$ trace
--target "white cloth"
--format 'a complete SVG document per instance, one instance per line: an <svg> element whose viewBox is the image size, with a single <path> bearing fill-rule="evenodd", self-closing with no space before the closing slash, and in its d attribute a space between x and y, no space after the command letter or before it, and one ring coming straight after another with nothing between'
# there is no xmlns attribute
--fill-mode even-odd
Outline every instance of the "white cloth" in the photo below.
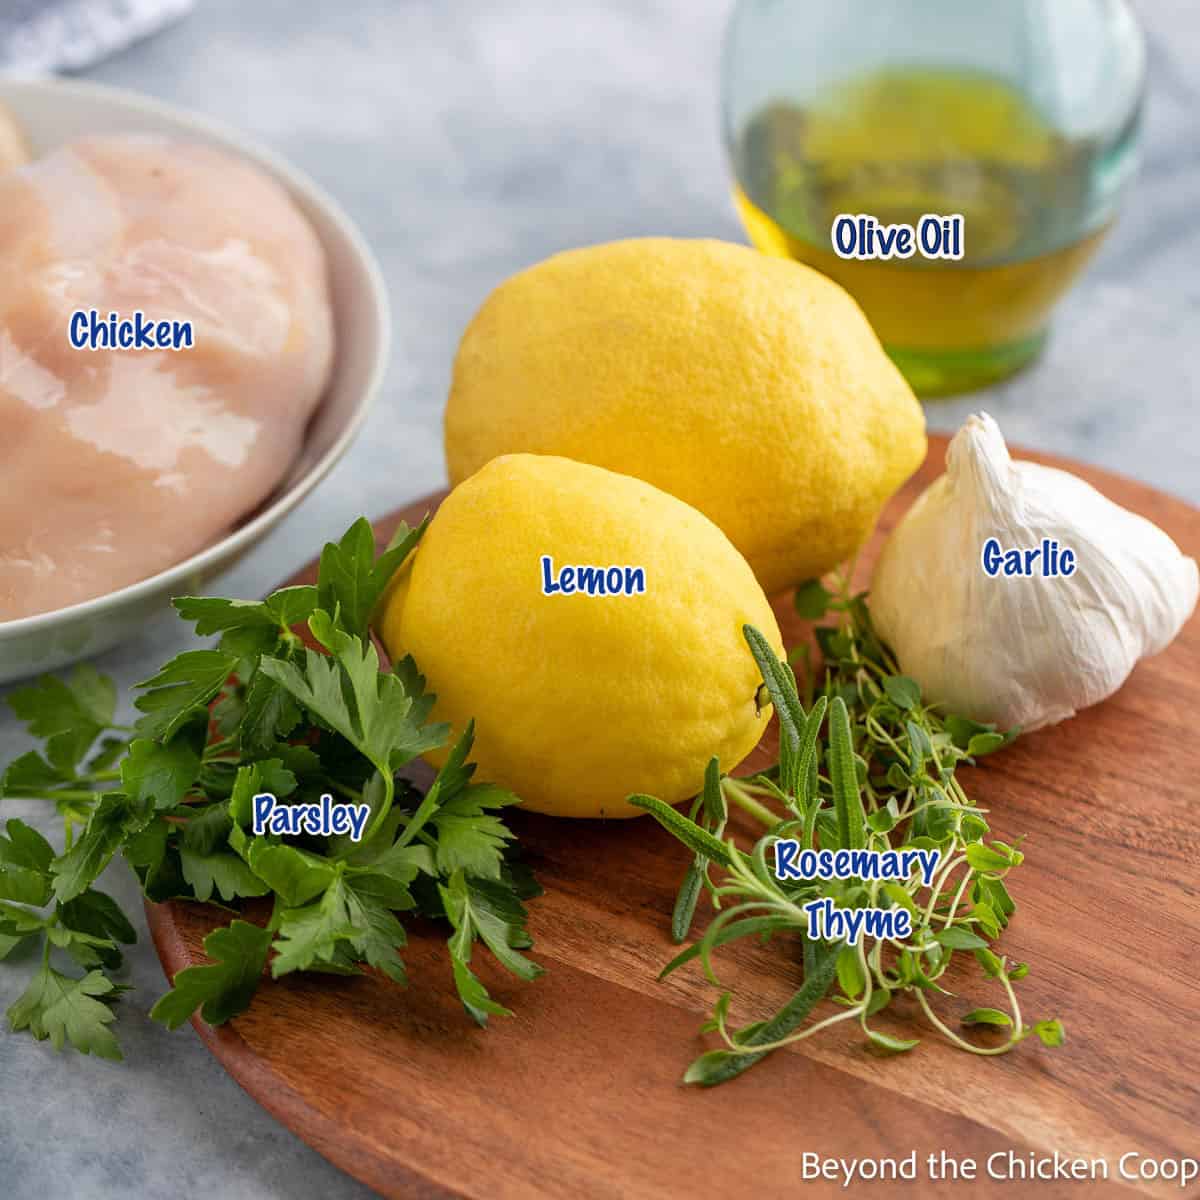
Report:
<svg viewBox="0 0 1200 1200"><path fill-rule="evenodd" d="M194 0L0 0L0 72L26 74L81 69L154 33L188 13Z"/></svg>

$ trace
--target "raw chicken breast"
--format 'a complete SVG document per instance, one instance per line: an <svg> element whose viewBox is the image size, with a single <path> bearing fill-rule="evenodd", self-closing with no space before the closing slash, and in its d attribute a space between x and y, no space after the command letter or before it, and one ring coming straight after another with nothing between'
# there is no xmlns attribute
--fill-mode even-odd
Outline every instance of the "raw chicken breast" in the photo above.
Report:
<svg viewBox="0 0 1200 1200"><path fill-rule="evenodd" d="M13 117L4 107L0 105L0 174L29 160L29 155L23 134Z"/></svg>
<svg viewBox="0 0 1200 1200"><path fill-rule="evenodd" d="M334 344L325 262L317 236L280 186L257 169L217 149L132 134L81 140L0 179L0 621L64 607L146 578L204 548L262 502L284 477L329 377ZM68 337L71 313L95 308L104 319L110 313L193 323L194 348L175 350L74 350Z"/></svg>

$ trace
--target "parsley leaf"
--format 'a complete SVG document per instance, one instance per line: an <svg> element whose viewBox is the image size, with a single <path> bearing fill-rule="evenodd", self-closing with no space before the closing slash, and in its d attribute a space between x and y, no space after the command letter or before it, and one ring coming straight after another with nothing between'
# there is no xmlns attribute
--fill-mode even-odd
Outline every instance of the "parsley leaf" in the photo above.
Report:
<svg viewBox="0 0 1200 1200"><path fill-rule="evenodd" d="M294 773L285 767L281 758L268 758L238 768L229 801L228 810L233 822L241 826L249 825L252 820L253 797L258 794L269 792L281 799L289 795L297 788L297 779Z"/></svg>
<svg viewBox="0 0 1200 1200"><path fill-rule="evenodd" d="M34 684L14 690L8 697L8 703L18 718L25 722L31 736L46 740L47 760L59 771L70 773L102 731L112 725L116 699L115 688L111 681L88 664L80 664L67 679L44 676Z"/></svg>
<svg viewBox="0 0 1200 1200"><path fill-rule="evenodd" d="M53 787L72 778L71 774L63 772L49 763L38 752L31 750L11 762L0 778L0 797L6 796L21 797L29 790L38 791Z"/></svg>
<svg viewBox="0 0 1200 1200"><path fill-rule="evenodd" d="M406 935L403 927L391 911L384 905L360 895L357 899L356 924L358 931L350 941L356 952L369 964L397 983L406 983L406 972L398 951L406 945Z"/></svg>
<svg viewBox="0 0 1200 1200"><path fill-rule="evenodd" d="M261 978L272 939L271 931L238 919L208 935L204 942L205 954L214 961L210 964L185 968L175 975L172 988L152 1008L150 1016L172 1029L179 1028L198 1008L203 1019L211 1025L221 1024L247 1009Z"/></svg>
<svg viewBox="0 0 1200 1200"><path fill-rule="evenodd" d="M195 782L200 769L201 753L196 741L203 741L203 727L197 727L198 738L178 736L168 743L142 738L132 740L119 770L124 790L132 805L140 811L169 810L179 804Z"/></svg>
<svg viewBox="0 0 1200 1200"><path fill-rule="evenodd" d="M13 864L41 874L47 874L55 853L50 844L38 831L19 819L11 818L6 825L7 837L0 837L0 862Z"/></svg>
<svg viewBox="0 0 1200 1200"><path fill-rule="evenodd" d="M171 826L161 817L152 821L144 828L128 837L124 846L124 855L140 881L144 895L153 902L161 902L175 897L188 896L191 889L183 877L179 846L171 837Z"/></svg>
<svg viewBox="0 0 1200 1200"><path fill-rule="evenodd" d="M398 982L405 982L404 968L397 952L406 942L404 929L391 910L413 907L413 900L402 880L372 868L354 869L340 863L333 867L333 876L320 899L303 907L284 909L277 914L280 937L271 970L275 977L297 970L310 969L315 966L351 969L356 960L363 960ZM308 883L315 880L315 864ZM417 872L411 866L409 878Z"/></svg>
<svg viewBox="0 0 1200 1200"><path fill-rule="evenodd" d="M7 837L0 836L0 899L41 907L49 901L51 893L50 864L53 858L53 850L41 834L25 823L15 818L6 822Z"/></svg>
<svg viewBox="0 0 1200 1200"><path fill-rule="evenodd" d="M512 892L502 886L482 881L469 881L462 870L454 872L448 884L438 887L447 917L455 930L448 942L456 986L465 1009L479 1025L486 1025L488 1015L510 1015L509 1011L491 1000L482 984L469 968L475 938L481 939L492 953L510 972L527 981L542 973L542 968L519 953L517 948L525 948L532 944L524 928L525 909Z"/></svg>
<svg viewBox="0 0 1200 1200"><path fill-rule="evenodd" d="M244 708L238 727L238 738L243 750L252 753L268 751L279 739L287 737L302 720L302 710L287 690L267 673L256 671L245 693Z"/></svg>
<svg viewBox="0 0 1200 1200"><path fill-rule="evenodd" d="M259 878L238 855L230 851L220 851L204 854L181 847L179 854L183 877L192 888L197 900L203 902L212 899L214 890L223 901L229 902L241 897L256 897L265 895L271 890L268 884Z"/></svg>
<svg viewBox="0 0 1200 1200"><path fill-rule="evenodd" d="M376 558L374 533L369 522L362 517L352 525L338 543L328 542L322 551L319 570L319 607L329 613L337 613L340 626L352 636L365 636L373 610L395 572L404 562L420 540L428 524L428 518L413 530L402 522L384 554Z"/></svg>
<svg viewBox="0 0 1200 1200"><path fill-rule="evenodd" d="M401 835L399 845L405 845L417 837L443 804L459 795L466 787L474 773L474 765L467 761L474 739L474 723L472 720L453 748L428 791Z"/></svg>
<svg viewBox="0 0 1200 1200"><path fill-rule="evenodd" d="M83 834L73 847L52 863L54 893L60 901L68 901L83 893L100 875L127 836L144 826L146 821L126 795L118 791L103 794L91 817Z"/></svg>
<svg viewBox="0 0 1200 1200"><path fill-rule="evenodd" d="M272 963L272 973L275 978L294 971L309 969L319 962L331 962L339 940L353 938L358 932L350 908L351 897L343 877L339 873L319 900L299 908L284 908L277 913L279 936L276 946L277 953Z"/></svg>
<svg viewBox="0 0 1200 1200"><path fill-rule="evenodd" d="M185 806L175 815L178 820L186 813L186 823L181 826L180 845L197 855L209 855L228 843L228 838L233 826L233 821L229 811L229 804L219 801L203 806L193 804Z"/></svg>
<svg viewBox="0 0 1200 1200"><path fill-rule="evenodd" d="M280 640L295 640L290 627L306 620L317 604L317 589L309 584L277 590L261 602L211 597L181 597L172 602L183 619L192 623L200 636L220 634L220 648L241 658L273 651Z"/></svg>
<svg viewBox="0 0 1200 1200"><path fill-rule="evenodd" d="M237 666L238 656L218 650L205 649L182 652L166 664L157 674L137 685L144 693L135 700L136 707L144 714L137 722L137 728L144 736L168 741L217 695Z"/></svg>
<svg viewBox="0 0 1200 1200"><path fill-rule="evenodd" d="M335 864L325 857L286 844L270 842L263 838L250 841L246 857L255 875L266 883L288 908L300 908L330 887L338 873Z"/></svg>
<svg viewBox="0 0 1200 1200"><path fill-rule="evenodd" d="M30 937L44 930L48 919L25 907L0 901L0 960L6 958L13 949Z"/></svg>
<svg viewBox="0 0 1200 1200"><path fill-rule="evenodd" d="M25 991L8 1010L7 1016L14 1032L28 1028L39 1041L49 1038L55 1049L61 1049L67 1040L80 1052L114 1060L122 1058L115 1036L108 1027L115 1015L109 1006L96 997L111 997L116 986L99 971L91 971L79 981L66 976L44 963L34 975Z"/></svg>
<svg viewBox="0 0 1200 1200"><path fill-rule="evenodd" d="M442 804L431 820L438 833L436 860L441 873L448 876L461 868L471 875L499 880L505 851L513 836L500 818L487 811L519 803L518 798L508 791L491 784L469 785L456 796Z"/></svg>
<svg viewBox="0 0 1200 1200"><path fill-rule="evenodd" d="M32 934L22 934L10 929L6 922L0 917L0 961L4 960L15 948L27 939Z"/></svg>
<svg viewBox="0 0 1200 1200"><path fill-rule="evenodd" d="M414 689L411 676L381 672L377 653L371 641L344 633L323 610L315 611L309 621L310 629L330 654L305 650L303 670L293 662L275 658L263 660L259 669L287 689L296 700L342 736L376 767L384 783L384 799L363 839L369 841L388 812L394 796L394 772L420 754L443 744L447 727L424 725L430 706L430 699Z"/></svg>
<svg viewBox="0 0 1200 1200"><path fill-rule="evenodd" d="M309 623L313 633L330 652L328 656L306 651L306 679L292 687L295 677L279 668L292 666L273 659L263 664L293 695L344 736L386 776L446 740L447 726L422 727L432 705L418 676L405 679L399 673L381 673L377 652L371 640L348 635L322 610L315 611ZM347 702L342 683L348 684L353 708Z"/></svg>
<svg viewBox="0 0 1200 1200"><path fill-rule="evenodd" d="M67 948L83 965L90 966L99 963L109 969L116 969L123 960L119 945L133 945L137 939L136 932L116 902L107 894L95 889L89 889L74 899L57 907L58 924L76 937ZM83 946L90 947L91 953L83 952L80 942L81 937L86 940Z"/></svg>
<svg viewBox="0 0 1200 1200"><path fill-rule="evenodd" d="M180 870L183 878L192 889L196 899L202 902L212 899L215 891L223 902L265 895L271 890L270 885L256 874L247 862L230 848L230 835L234 825L229 804L218 801L203 807L188 805L179 811L187 813L187 819L178 837L178 851Z"/></svg>

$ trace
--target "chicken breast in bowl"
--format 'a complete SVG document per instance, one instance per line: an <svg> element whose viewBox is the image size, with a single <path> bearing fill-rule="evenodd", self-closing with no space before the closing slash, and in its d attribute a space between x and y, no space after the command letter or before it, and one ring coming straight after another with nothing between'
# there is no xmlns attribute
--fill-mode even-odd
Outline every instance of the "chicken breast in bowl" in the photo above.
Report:
<svg viewBox="0 0 1200 1200"><path fill-rule="evenodd" d="M204 548L264 501L282 480L300 450L304 431L329 379L335 347L324 252L313 230L282 187L262 171L216 148L153 136L131 135L83 139L0 178L0 621L55 610L146 578ZM71 335L77 313L94 313L102 324L112 315L190 327L190 349L75 348Z"/></svg>

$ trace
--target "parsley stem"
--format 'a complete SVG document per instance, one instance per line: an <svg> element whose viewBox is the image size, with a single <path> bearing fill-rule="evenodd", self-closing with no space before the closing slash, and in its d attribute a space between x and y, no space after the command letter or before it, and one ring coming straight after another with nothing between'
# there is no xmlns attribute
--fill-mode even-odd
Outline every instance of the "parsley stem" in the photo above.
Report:
<svg viewBox="0 0 1200 1200"><path fill-rule="evenodd" d="M340 781L329 776L325 776L324 782L327 787L350 799L361 802L362 798L362 793L361 789L354 788Z"/></svg>
<svg viewBox="0 0 1200 1200"><path fill-rule="evenodd" d="M52 801L67 800L94 801L101 795L98 791L89 789L63 789L59 790L47 789L21 789L21 798L26 799L53 800Z"/></svg>

